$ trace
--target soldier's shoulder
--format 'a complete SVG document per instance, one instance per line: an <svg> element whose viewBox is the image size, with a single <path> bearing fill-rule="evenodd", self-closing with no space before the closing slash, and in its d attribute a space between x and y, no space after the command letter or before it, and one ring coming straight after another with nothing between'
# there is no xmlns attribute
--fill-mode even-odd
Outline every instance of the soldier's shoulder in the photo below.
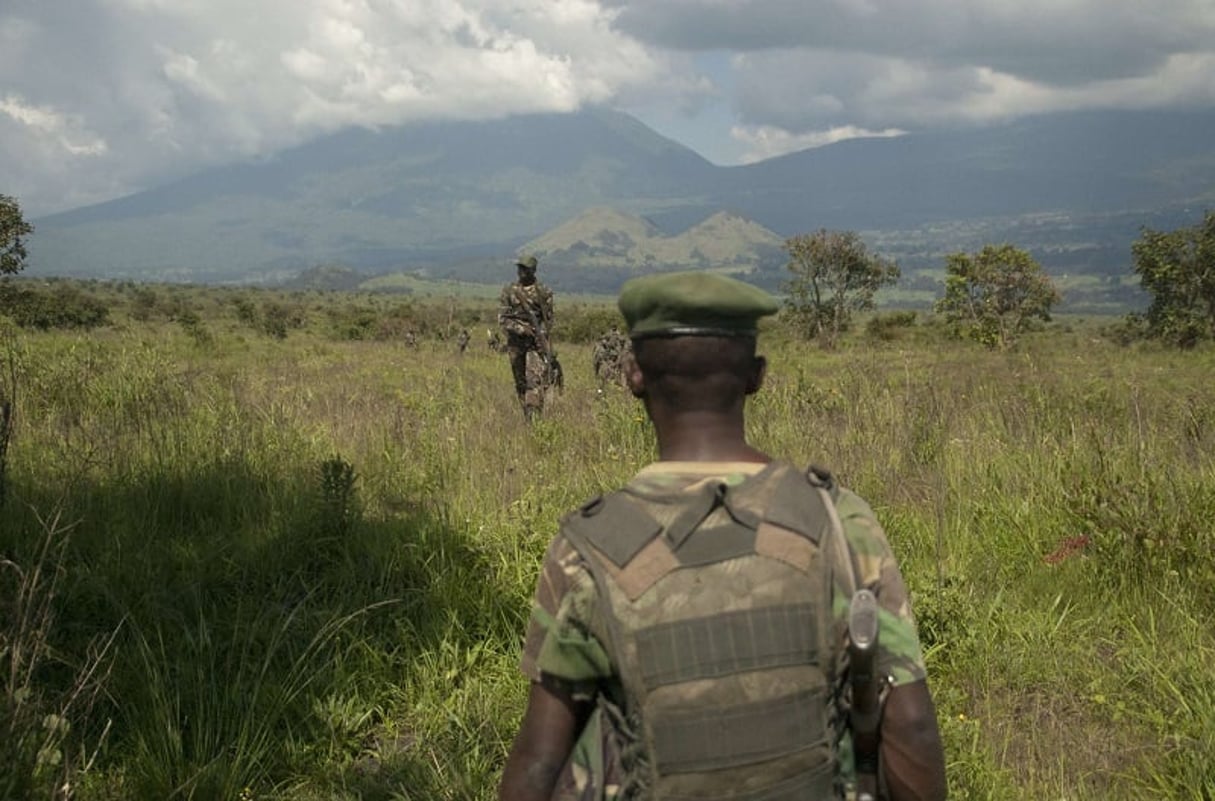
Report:
<svg viewBox="0 0 1215 801"><path fill-rule="evenodd" d="M563 531L559 531L549 543L544 559L546 562L564 567L576 565L582 561L581 556Z"/></svg>
<svg viewBox="0 0 1215 801"><path fill-rule="evenodd" d="M541 606L552 606L549 611L555 614L557 607L565 596L594 583L584 558L563 533L558 533L550 542L542 562L540 573L542 586L546 587L550 598L548 602L540 601Z"/></svg>
<svg viewBox="0 0 1215 801"><path fill-rule="evenodd" d="M841 522L842 529L852 551L859 556L881 562L891 556L891 550L886 533L877 516L867 501L851 490L840 488L836 492L836 510Z"/></svg>
<svg viewBox="0 0 1215 801"><path fill-rule="evenodd" d="M852 518L868 518L876 521L876 515L868 502L854 491L837 483L834 487L834 498L837 511L841 519Z"/></svg>

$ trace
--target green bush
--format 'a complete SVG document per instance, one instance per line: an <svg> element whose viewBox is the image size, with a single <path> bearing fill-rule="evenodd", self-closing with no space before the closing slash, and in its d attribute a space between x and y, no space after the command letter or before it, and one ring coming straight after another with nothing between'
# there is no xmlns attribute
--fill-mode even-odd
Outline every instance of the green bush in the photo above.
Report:
<svg viewBox="0 0 1215 801"><path fill-rule="evenodd" d="M200 347L207 347L214 344L214 337L200 317L194 311L186 311L179 315L176 320L186 334Z"/></svg>
<svg viewBox="0 0 1215 801"><path fill-rule="evenodd" d="M259 324L259 316L256 304L248 297L241 295L232 299L232 304L235 310L238 321L248 326L256 328Z"/></svg>
<svg viewBox="0 0 1215 801"><path fill-rule="evenodd" d="M22 286L14 282L0 282L0 314L9 315L20 327L39 330L62 329L91 329L109 323L109 308L102 302L70 283L57 283L49 287Z"/></svg>
<svg viewBox="0 0 1215 801"><path fill-rule="evenodd" d="M581 304L558 310L553 333L554 338L564 342L579 344L588 344L596 341L614 325L624 331L625 326L623 318L614 307L603 305L588 305Z"/></svg>
<svg viewBox="0 0 1215 801"><path fill-rule="evenodd" d="M268 301L262 305L261 318L261 330L276 339L286 339L289 330L301 329L305 324L306 319L302 309L298 305Z"/></svg>
<svg viewBox="0 0 1215 801"><path fill-rule="evenodd" d="M875 315L868 320L865 326L866 336L883 341L891 341L897 338L901 330L913 327L916 323L918 315L916 311L895 311L897 312L884 313Z"/></svg>
<svg viewBox="0 0 1215 801"><path fill-rule="evenodd" d="M1117 322L1101 327L1102 336L1120 345L1125 346L1149 339L1151 335L1147 321L1142 314L1130 314Z"/></svg>

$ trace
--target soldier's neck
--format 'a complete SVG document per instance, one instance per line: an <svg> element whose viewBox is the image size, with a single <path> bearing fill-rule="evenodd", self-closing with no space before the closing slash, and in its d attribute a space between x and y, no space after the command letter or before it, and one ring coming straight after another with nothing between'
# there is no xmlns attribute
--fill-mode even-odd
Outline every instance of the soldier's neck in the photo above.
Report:
<svg viewBox="0 0 1215 801"><path fill-rule="evenodd" d="M771 461L771 457L755 448L746 441L742 416L707 412L685 412L670 415L654 421L658 443L659 459L663 461L697 461L702 462L749 461L765 463Z"/></svg>

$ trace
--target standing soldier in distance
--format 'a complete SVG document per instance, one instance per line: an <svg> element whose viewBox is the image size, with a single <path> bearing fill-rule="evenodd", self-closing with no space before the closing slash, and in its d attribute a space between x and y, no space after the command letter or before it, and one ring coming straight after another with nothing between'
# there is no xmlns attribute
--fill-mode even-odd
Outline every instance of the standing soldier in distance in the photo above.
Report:
<svg viewBox="0 0 1215 801"><path fill-rule="evenodd" d="M598 339L592 351L592 360L593 368L601 390L607 384L623 385L623 372L624 362L631 349L631 343L616 325L612 325L609 331Z"/></svg>
<svg viewBox="0 0 1215 801"><path fill-rule="evenodd" d="M659 461L643 469L620 491L598 497L567 516L544 558L520 665L532 683L527 707L498 788L500 801L702 798L842 799L855 778L850 757L848 623L854 596L877 604L872 673L881 677L883 705L878 714L881 796L895 801L945 798L944 754L908 594L889 544L869 505L819 469L804 471L755 449L745 438L744 401L762 386L767 362L756 353L757 320L779 308L772 296L739 281L707 273L675 273L633 279L618 297L634 347L625 372L629 391L642 401L656 433Z"/></svg>
<svg viewBox="0 0 1215 801"><path fill-rule="evenodd" d="M461 329L461 330L457 338L457 345L459 353L463 355L466 350L469 343L470 337L469 333L467 329Z"/></svg>
<svg viewBox="0 0 1215 801"><path fill-rule="evenodd" d="M553 292L536 279L538 263L534 256L528 255L517 260L517 280L503 288L499 300L498 324L504 333L516 391L526 419L530 422L540 414L543 408L544 394L551 379L551 346L548 339L554 317Z"/></svg>

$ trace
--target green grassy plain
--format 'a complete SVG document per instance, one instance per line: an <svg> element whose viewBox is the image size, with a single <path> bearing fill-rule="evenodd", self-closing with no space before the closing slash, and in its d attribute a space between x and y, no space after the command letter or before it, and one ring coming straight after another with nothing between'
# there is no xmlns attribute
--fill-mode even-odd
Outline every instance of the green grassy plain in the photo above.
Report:
<svg viewBox="0 0 1215 801"><path fill-rule="evenodd" d="M479 335L494 313L486 301L423 302L322 293L283 295L214 289L144 289L115 289L109 325L87 332L36 332L0 321L0 370L15 402L0 527L0 798L485 800L491 797L527 691L515 665L539 561L562 513L625 479L655 455L640 406L622 392L595 393L586 334L611 318L611 310L581 307L557 333L568 384L536 426L526 427L513 396L508 365ZM1005 354L947 340L923 321L881 342L858 332L834 353L800 342L776 323L764 335L770 380L749 408L750 437L764 450L828 467L870 501L885 525L911 587L946 746L952 799L1208 799L1215 796L1215 534L1215 352L1118 347L1089 325L1054 324ZM458 354L453 333L465 325L475 334L466 354ZM422 333L419 348L403 345L404 329Z"/></svg>

